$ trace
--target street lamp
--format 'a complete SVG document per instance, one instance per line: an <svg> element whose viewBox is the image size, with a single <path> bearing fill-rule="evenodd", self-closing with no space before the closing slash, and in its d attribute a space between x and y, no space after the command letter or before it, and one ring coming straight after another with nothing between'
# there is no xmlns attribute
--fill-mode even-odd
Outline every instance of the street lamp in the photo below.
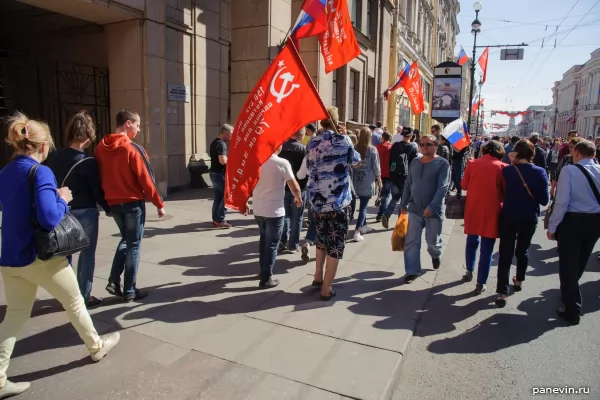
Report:
<svg viewBox="0 0 600 400"><path fill-rule="evenodd" d="M471 31L474 36L473 55L471 62L470 92L469 101L469 111L468 115L467 125L471 130L471 123L473 102L474 90L476 63L475 59L476 57L476 52L477 34L480 33L482 25L478 18L478 15L481 10L483 5L481 1L477 1L473 4L473 8L476 13L476 17L471 25L472 29Z"/></svg>

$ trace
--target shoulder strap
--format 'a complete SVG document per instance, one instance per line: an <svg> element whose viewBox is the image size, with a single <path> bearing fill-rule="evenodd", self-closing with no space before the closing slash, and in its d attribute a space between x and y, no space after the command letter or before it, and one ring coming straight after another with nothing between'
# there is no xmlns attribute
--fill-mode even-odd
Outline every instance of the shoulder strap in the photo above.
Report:
<svg viewBox="0 0 600 400"><path fill-rule="evenodd" d="M36 217L35 202L35 178L36 172L40 165L41 164L35 164L35 165L31 167L28 173L28 179L30 190L32 197L33 208L34 210L32 217L31 217L34 225L36 228L39 227L39 224Z"/></svg>
<svg viewBox="0 0 600 400"><path fill-rule="evenodd" d="M597 201L600 205L600 194L594 181L592 177L586 169L582 166L578 164L572 164L575 166L583 173L586 178Z"/></svg>
<svg viewBox="0 0 600 400"><path fill-rule="evenodd" d="M70 169L63 180L61 184L61 187L64 187L65 183L67 179L75 168L76 166L85 161L89 159L92 159L92 157L85 157L74 164Z"/></svg>
<svg viewBox="0 0 600 400"><path fill-rule="evenodd" d="M531 191L518 167L515 165L512 166L516 169L516 170L525 188L532 200L536 201L536 200Z"/></svg>

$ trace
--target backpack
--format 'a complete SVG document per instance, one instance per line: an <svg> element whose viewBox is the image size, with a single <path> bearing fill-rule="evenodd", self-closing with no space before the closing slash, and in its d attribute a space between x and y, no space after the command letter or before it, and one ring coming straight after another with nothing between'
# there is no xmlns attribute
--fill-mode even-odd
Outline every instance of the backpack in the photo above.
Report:
<svg viewBox="0 0 600 400"><path fill-rule="evenodd" d="M404 182L408 174L409 165L408 164L408 155L407 153L409 149L407 144L403 142L398 142L393 145L390 154L390 178L396 182Z"/></svg>

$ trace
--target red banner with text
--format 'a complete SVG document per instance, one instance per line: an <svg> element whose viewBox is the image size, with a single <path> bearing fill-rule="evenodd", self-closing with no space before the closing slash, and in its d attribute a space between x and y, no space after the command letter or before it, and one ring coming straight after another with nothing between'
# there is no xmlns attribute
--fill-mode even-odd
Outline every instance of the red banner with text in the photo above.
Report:
<svg viewBox="0 0 600 400"><path fill-rule="evenodd" d="M408 97L411 104L413 113L417 115L424 111L424 101L421 78L417 61L415 61L410 67L409 71L401 77L401 85L404 89Z"/></svg>
<svg viewBox="0 0 600 400"><path fill-rule="evenodd" d="M309 122L328 118L327 112L309 75L293 43L289 40L258 82L248 97L237 120L230 143L226 169L225 206L242 212L260 176L260 166L273 154L275 150L293 134Z"/></svg>
<svg viewBox="0 0 600 400"><path fill-rule="evenodd" d="M328 0L327 5L327 30L319 35L319 40L323 57L325 61L325 71L328 73L346 64L362 53L354 35L354 30L348 10L348 6L346 0Z"/></svg>

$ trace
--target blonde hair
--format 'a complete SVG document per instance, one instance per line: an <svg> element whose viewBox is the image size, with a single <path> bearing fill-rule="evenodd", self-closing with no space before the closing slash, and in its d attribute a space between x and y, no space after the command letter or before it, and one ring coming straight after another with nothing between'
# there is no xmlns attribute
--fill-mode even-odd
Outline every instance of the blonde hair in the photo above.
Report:
<svg viewBox="0 0 600 400"><path fill-rule="evenodd" d="M78 142L83 142L89 139L93 143L96 139L96 128L92 118L87 111L80 111L72 116L68 123L65 135L65 142L69 145Z"/></svg>
<svg viewBox="0 0 600 400"><path fill-rule="evenodd" d="M353 133L351 133L348 135L351 140L354 146L355 145L356 145L358 141L357 136Z"/></svg>
<svg viewBox="0 0 600 400"><path fill-rule="evenodd" d="M51 135L49 126L44 122L30 119L24 114L17 112L7 119L8 131L8 137L5 141L17 152L32 154L40 151L43 145L47 144L50 150L54 148L54 143Z"/></svg>
<svg viewBox="0 0 600 400"><path fill-rule="evenodd" d="M355 147L356 151L360 154L363 159L366 155L368 149L372 144L372 133L370 129L366 128L362 128L358 137L358 142Z"/></svg>

